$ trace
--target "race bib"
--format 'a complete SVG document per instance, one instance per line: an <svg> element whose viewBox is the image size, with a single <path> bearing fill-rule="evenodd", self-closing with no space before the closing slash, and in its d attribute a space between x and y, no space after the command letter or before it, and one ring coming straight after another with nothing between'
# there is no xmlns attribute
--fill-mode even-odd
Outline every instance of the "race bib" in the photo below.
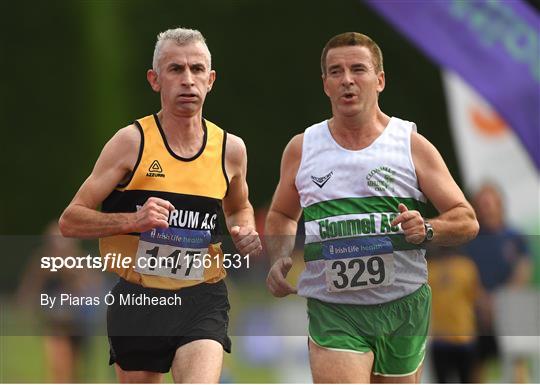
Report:
<svg viewBox="0 0 540 385"><path fill-rule="evenodd" d="M136 262L135 271L144 274L153 275L183 280L202 280L204 277L204 271L205 267L201 260L208 252L208 246L210 243L211 235L209 230L198 230L170 228L165 229L153 229L147 232L141 233L136 256Z"/></svg>
<svg viewBox="0 0 540 385"><path fill-rule="evenodd" d="M390 285L394 280L394 259L392 241L387 237L356 237L347 239L341 239L324 242L322 251L325 262L327 291L331 292L350 291Z"/></svg>

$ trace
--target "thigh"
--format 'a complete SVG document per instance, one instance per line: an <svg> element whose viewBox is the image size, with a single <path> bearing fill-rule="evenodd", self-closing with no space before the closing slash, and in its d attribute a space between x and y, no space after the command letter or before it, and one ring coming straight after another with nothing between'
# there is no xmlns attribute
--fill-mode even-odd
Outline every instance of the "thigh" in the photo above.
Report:
<svg viewBox="0 0 540 385"><path fill-rule="evenodd" d="M422 364L425 357L425 349L427 342L427 336L429 328L431 292L428 286L424 285L415 292L403 298L381 306L381 316L388 327L389 332L376 337L373 350L375 354L373 372L381 382L385 378L390 378L396 381L413 382L420 376Z"/></svg>
<svg viewBox="0 0 540 385"><path fill-rule="evenodd" d="M413 383L417 384L421 382L421 377L423 366L423 364L421 364L414 373L408 375L402 376L390 376L376 375L372 375L371 380L372 383Z"/></svg>
<svg viewBox="0 0 540 385"><path fill-rule="evenodd" d="M176 383L218 383L221 373L223 358L223 346L218 341L207 339L201 339L185 344L177 349L172 365L172 374L173 378Z"/></svg>
<svg viewBox="0 0 540 385"><path fill-rule="evenodd" d="M357 353L346 351L342 351L321 347L309 340L309 350L310 364L314 383L368 383L370 380L370 375L373 363L373 354L371 351L362 353L361 351Z"/></svg>
<svg viewBox="0 0 540 385"><path fill-rule="evenodd" d="M162 383L162 374L157 372L143 371L128 371L124 370L117 364L115 364L115 369L118 380L121 383Z"/></svg>

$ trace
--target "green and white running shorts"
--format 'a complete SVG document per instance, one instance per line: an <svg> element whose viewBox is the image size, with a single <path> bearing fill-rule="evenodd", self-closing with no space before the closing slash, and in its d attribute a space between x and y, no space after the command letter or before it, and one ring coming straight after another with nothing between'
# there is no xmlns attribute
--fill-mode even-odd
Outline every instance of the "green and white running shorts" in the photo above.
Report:
<svg viewBox="0 0 540 385"><path fill-rule="evenodd" d="M404 376L414 374L422 363L424 358L429 325L431 306L431 288L426 283L416 291L400 299L378 305L356 305L327 303L308 297L307 306L309 321L309 337L317 345L331 350L361 353L372 351L374 355L373 374L387 376Z"/></svg>

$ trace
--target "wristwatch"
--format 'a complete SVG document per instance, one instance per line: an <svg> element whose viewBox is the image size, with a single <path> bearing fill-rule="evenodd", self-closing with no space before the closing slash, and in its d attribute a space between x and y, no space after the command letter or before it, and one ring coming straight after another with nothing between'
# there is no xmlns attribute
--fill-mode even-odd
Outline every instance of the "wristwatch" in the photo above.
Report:
<svg viewBox="0 0 540 385"><path fill-rule="evenodd" d="M428 242L432 240L434 236L434 230L432 226L428 221L424 221L425 233L426 233L425 235L424 242Z"/></svg>

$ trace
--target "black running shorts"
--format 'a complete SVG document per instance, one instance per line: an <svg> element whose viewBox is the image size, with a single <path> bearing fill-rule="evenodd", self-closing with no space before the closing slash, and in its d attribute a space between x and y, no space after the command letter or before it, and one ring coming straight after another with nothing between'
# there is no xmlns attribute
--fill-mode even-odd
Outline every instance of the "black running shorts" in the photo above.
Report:
<svg viewBox="0 0 540 385"><path fill-rule="evenodd" d="M107 315L107 325L110 347L110 357L109 364L117 363L124 371L149 371L165 373L169 371L176 351L180 347L195 340L206 339L214 340L222 344L224 351L231 352L231 341L227 334L229 305L226 284L222 281L212 284L205 283L178 290L167 290L147 288L120 279L111 292L114 299L114 303L108 306ZM109 304L113 298L109 296Z"/></svg>

